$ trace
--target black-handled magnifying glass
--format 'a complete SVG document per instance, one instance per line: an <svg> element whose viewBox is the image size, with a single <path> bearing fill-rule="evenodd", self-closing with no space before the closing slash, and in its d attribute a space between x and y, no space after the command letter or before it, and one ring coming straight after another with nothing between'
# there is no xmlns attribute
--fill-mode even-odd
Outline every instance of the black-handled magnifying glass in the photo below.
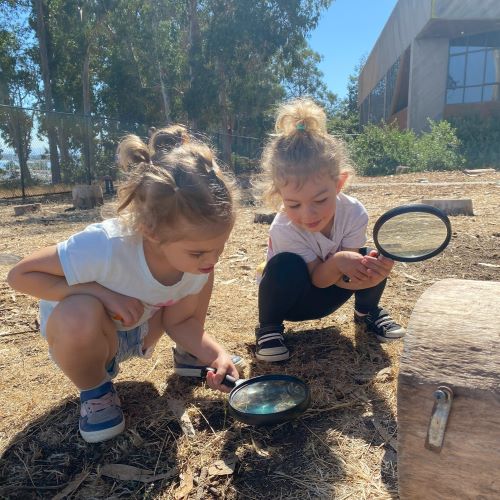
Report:
<svg viewBox="0 0 500 500"><path fill-rule="evenodd" d="M296 418L308 408L310 403L310 391L308 385L297 377L279 374L272 374L237 380L227 374L222 383L227 386L232 388L228 400L230 412L236 419L247 424L254 425L276 424ZM206 372L216 370L206 367Z"/></svg>
<svg viewBox="0 0 500 500"><path fill-rule="evenodd" d="M409 262L414 262L426 260L439 254L446 248L451 238L451 223L444 212L430 205L419 205L415 204L397 207L385 212L374 224L373 237L376 248L383 255L396 261Z"/></svg>
<svg viewBox="0 0 500 500"><path fill-rule="evenodd" d="M413 204L400 206L387 211L375 222L373 233L374 243L380 254L396 261L409 262L414 262L426 260L439 254L446 248L451 238L451 224L446 214L433 206L421 204ZM343 282L350 282L349 277L344 275Z"/></svg>

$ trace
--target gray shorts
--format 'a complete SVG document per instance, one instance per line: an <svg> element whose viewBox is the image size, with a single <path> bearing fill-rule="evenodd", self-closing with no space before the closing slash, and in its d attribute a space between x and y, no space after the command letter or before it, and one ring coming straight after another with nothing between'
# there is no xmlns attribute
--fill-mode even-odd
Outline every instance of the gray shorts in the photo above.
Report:
<svg viewBox="0 0 500 500"><path fill-rule="evenodd" d="M149 330L148 321L128 331L117 330L118 340L118 350L114 358L107 364L106 369L112 379L119 373L119 366L121 362L133 357L146 358L150 358L153 352L153 348L148 348L144 353L143 348L143 341ZM46 327L47 321L54 308L59 303L40 300L39 315L40 330L42 337L46 338ZM53 360L51 353L49 348L49 355Z"/></svg>

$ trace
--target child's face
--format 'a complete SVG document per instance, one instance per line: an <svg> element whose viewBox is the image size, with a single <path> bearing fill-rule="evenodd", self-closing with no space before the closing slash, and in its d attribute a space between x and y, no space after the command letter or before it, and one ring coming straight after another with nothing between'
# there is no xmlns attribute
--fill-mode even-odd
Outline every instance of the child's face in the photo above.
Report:
<svg viewBox="0 0 500 500"><path fill-rule="evenodd" d="M326 174L319 174L306 180L304 184L300 185L296 179L290 179L288 183L280 188L280 194L283 200L284 210L292 222L299 227L307 231L314 232L321 232L329 237L335 215L336 205L336 196L340 191L345 181L345 177L336 181Z"/></svg>
<svg viewBox="0 0 500 500"><path fill-rule="evenodd" d="M223 251L232 228L232 226L217 232L200 229L198 232L194 232L193 235L177 241L161 243L160 246L161 251L170 265L178 271L194 274L208 274L213 271L214 267Z"/></svg>

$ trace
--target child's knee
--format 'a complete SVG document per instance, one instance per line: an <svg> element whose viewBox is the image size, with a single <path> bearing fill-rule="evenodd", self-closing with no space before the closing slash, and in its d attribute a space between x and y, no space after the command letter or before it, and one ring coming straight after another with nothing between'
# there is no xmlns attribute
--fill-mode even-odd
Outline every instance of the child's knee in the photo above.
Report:
<svg viewBox="0 0 500 500"><path fill-rule="evenodd" d="M82 348L93 342L98 335L101 334L103 321L111 322L107 316L103 305L97 298L87 295L74 295L64 299L55 307L47 321L46 334L47 332L47 339L50 345L57 341L72 345L76 348Z"/></svg>
<svg viewBox="0 0 500 500"><path fill-rule="evenodd" d="M301 287L310 279L306 263L303 258L296 254L288 252L284 252L275 256L268 262L264 271L263 279L260 286L266 286L266 283L272 283L276 286L288 289L297 287Z"/></svg>

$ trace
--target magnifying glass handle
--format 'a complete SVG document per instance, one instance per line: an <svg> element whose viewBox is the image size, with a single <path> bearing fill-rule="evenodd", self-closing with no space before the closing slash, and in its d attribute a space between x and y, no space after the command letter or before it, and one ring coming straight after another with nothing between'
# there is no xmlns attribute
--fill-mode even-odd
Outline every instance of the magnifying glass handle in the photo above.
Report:
<svg viewBox="0 0 500 500"><path fill-rule="evenodd" d="M227 373L222 381L222 384L228 386L226 387L234 388L237 384L238 380L228 374ZM208 372L213 372L214 374L217 370L211 367L206 367L204 368L205 372L204 374L205 378Z"/></svg>

